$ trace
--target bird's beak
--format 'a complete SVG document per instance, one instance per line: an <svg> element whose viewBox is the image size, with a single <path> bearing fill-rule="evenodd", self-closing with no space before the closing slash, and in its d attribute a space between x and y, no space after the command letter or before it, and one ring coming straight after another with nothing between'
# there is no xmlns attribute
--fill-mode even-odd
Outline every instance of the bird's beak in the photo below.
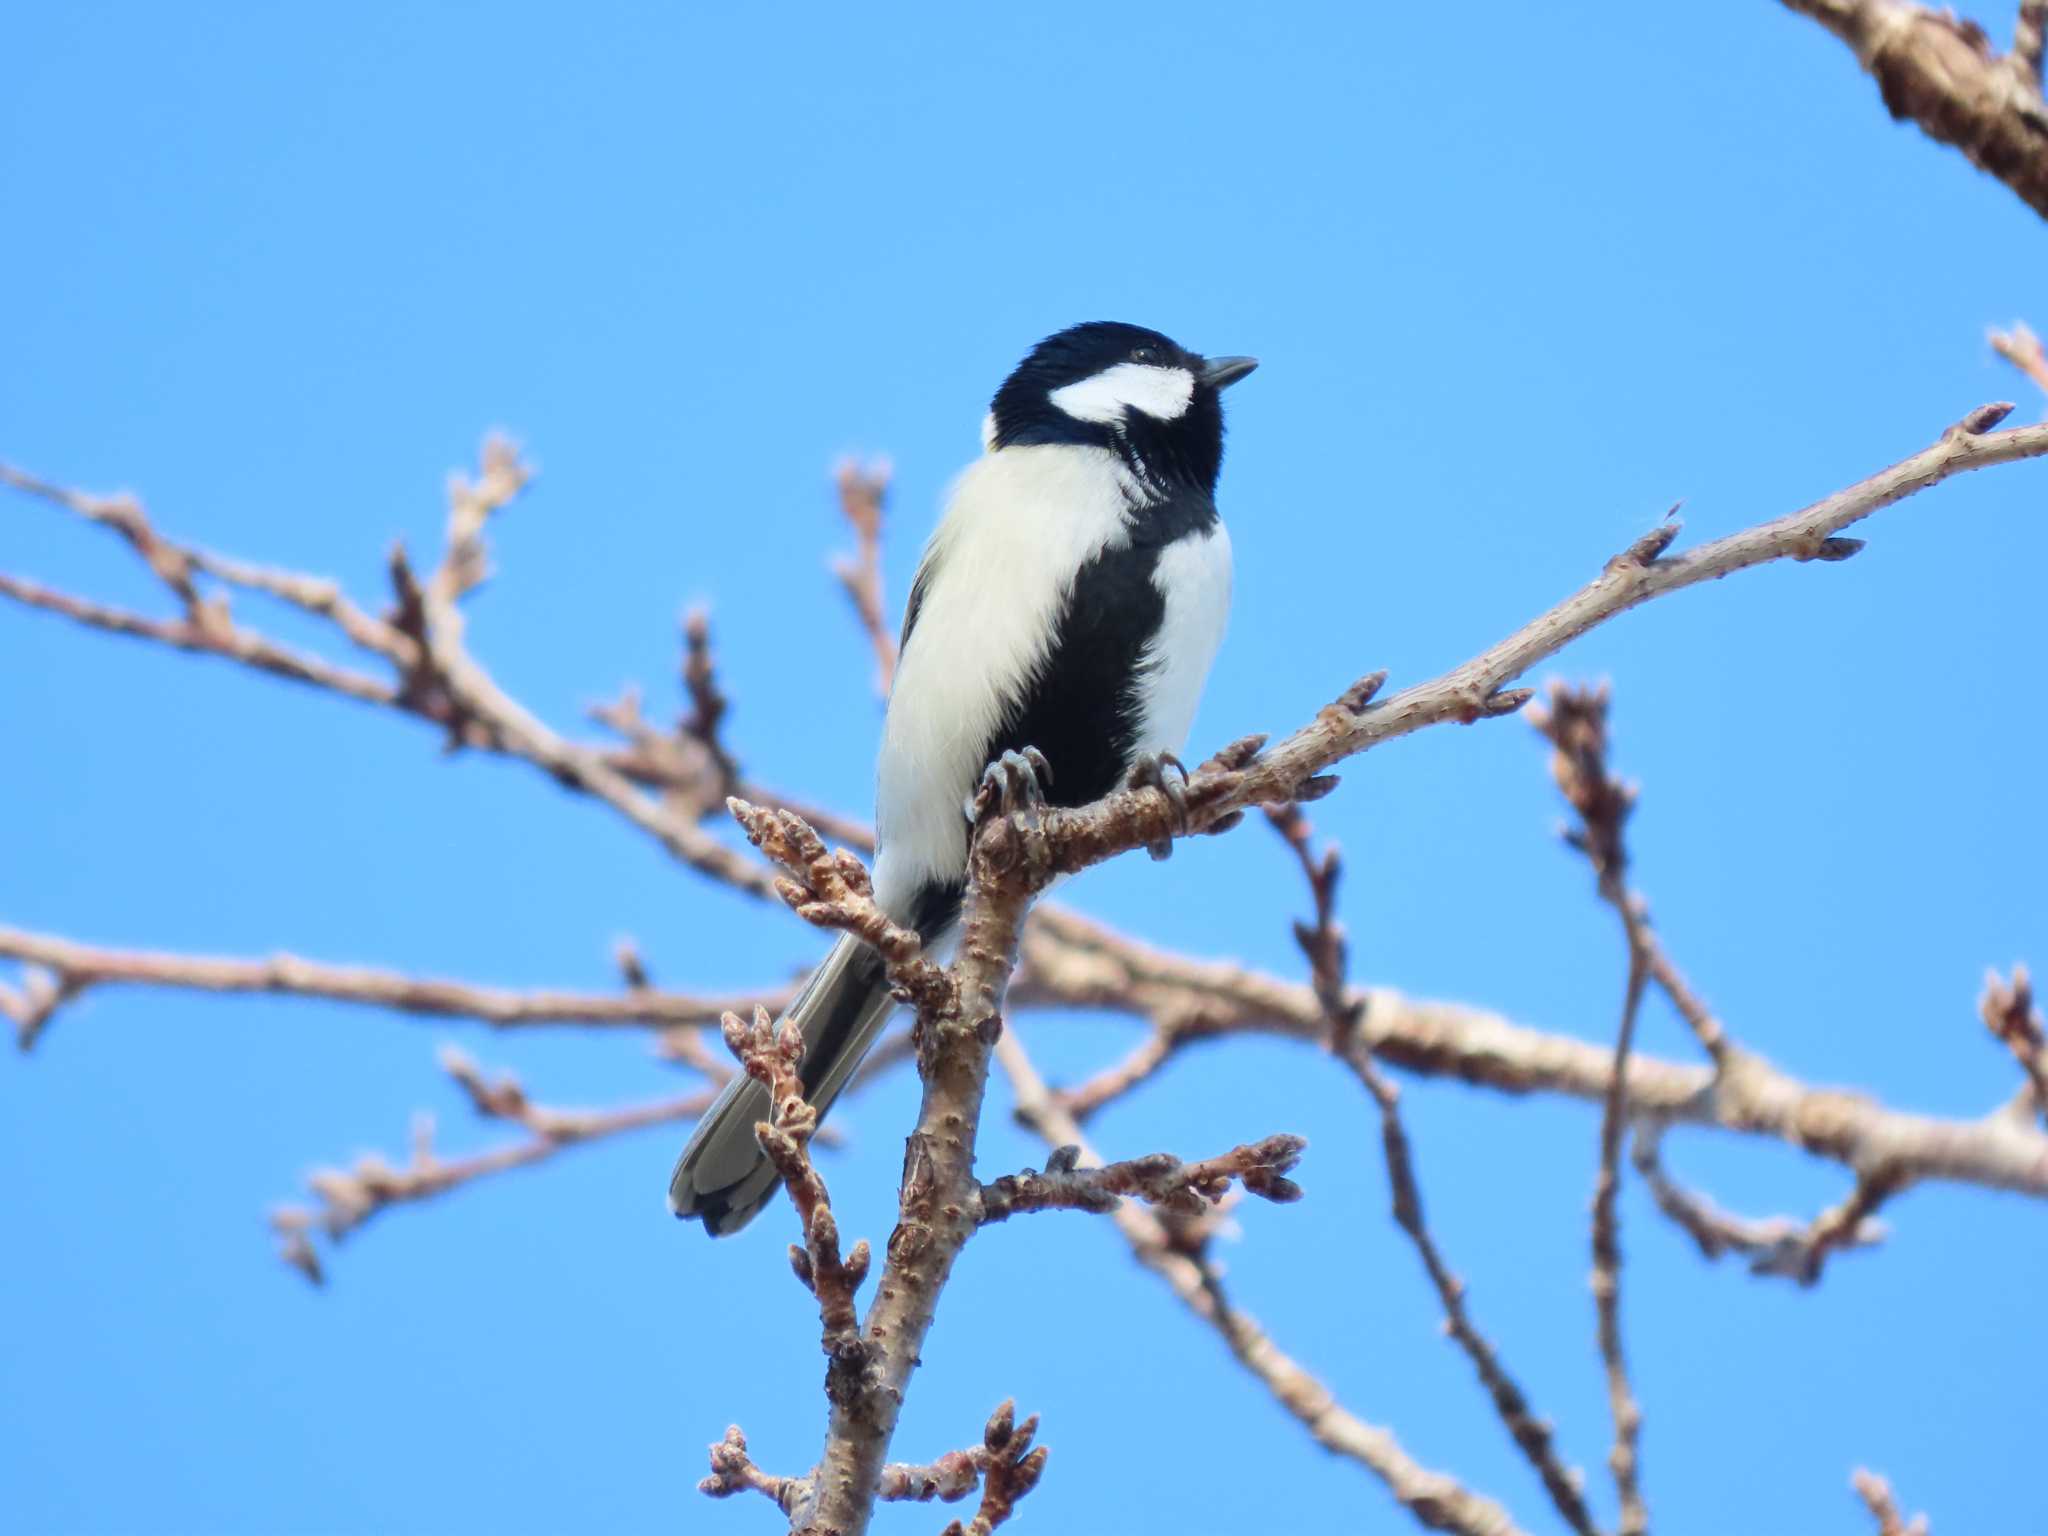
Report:
<svg viewBox="0 0 2048 1536"><path fill-rule="evenodd" d="M1206 359L1200 373L1201 381L1213 388L1220 390L1252 373L1258 366L1258 359L1247 356L1226 356Z"/></svg>

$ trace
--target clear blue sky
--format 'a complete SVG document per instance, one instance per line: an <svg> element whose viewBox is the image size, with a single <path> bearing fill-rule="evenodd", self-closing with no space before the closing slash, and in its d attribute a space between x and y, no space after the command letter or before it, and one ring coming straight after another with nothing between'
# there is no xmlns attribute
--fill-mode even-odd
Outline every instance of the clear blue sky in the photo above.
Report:
<svg viewBox="0 0 2048 1536"><path fill-rule="evenodd" d="M666 710L679 606L714 602L739 743L761 773L864 810L878 712L823 558L839 541L825 471L842 451L888 451L899 465L893 593L1005 369L1035 337L1076 319L1114 316L1266 362L1233 403L1223 500L1240 556L1237 615L1197 730L1200 744L1293 724L1363 670L1413 680L1461 658L1579 582L1681 497L1693 538L1773 515L1908 453L1983 399L2037 400L1986 351L1986 323L2047 318L2041 223L2002 188L1888 119L1845 49L1773 3L1734 6L1388 7L575 8L26 7L12 18L0 140L0 455L90 488L135 487L168 528L231 551L337 574L375 596L387 541L438 536L441 476L495 423L523 437L544 475L498 532L500 578L474 603L474 641L510 687L558 722L635 677ZM403 1145L410 1113L434 1108L450 1149L489 1140L437 1077L433 1046L451 1036L554 1102L615 1102L674 1086L636 1038L507 1039L311 1003L110 992L63 1018L34 1057L0 1063L0 1507L19 1532L757 1531L771 1511L697 1499L703 1445L738 1420L771 1466L807 1465L821 1437L820 1359L777 1220L715 1248L662 1211L672 1134L619 1141L379 1222L339 1253L322 1294L271 1260L262 1217L316 1163ZM1978 475L1883 515L1858 561L1751 574L1629 616L1562 663L1615 682L1621 764L1644 783L1638 870L1674 950L1743 1039L1798 1072L1948 1115L1987 1110L2016 1079L1973 1015L1984 966L2045 962L2039 604L2048 468ZM609 941L632 932L667 982L751 986L806 962L814 934L693 883L617 821L511 765L443 757L422 729L237 673L0 608L0 920L111 944L313 954L516 984L610 985ZM1945 1187L1901 1199L1886 1249L1842 1260L1810 1294L1705 1265L1632 1186L1622 1208L1648 1492L1663 1531L1863 1532L1847 1473L1867 1460L1949 1531L2048 1527L2038 1461L2048 1209ZM897 1449L923 1457L968 1440L1003 1395L1043 1413L1052 1464L1020 1518L1036 1531L1406 1528L1375 1484L1313 1450L1094 1221L1049 1218L993 1230L968 1253L917 1378ZM1196 1055L1098 1128L1109 1151L1204 1153L1279 1128L1310 1135L1302 1205L1248 1209L1229 1264L1238 1295L1357 1409L1549 1531L1546 1502L1485 1408L1385 1210L1375 1129L1357 1092L1308 1052L1248 1043ZM1612 921L1552 832L1559 813L1533 733L1516 721L1405 741L1356 764L1316 820L1348 850L1347 912L1360 976L1605 1040L1621 987ZM1606 1422L1584 1274L1596 1124L1587 1108L1417 1083L1407 1099L1435 1222L1483 1320L1607 1508ZM1076 904L1164 942L1292 972L1297 883L1275 842L1256 827L1160 867L1129 860L1073 887ZM17 498L0 510L0 567L129 601L156 601L120 550ZM1695 1133L1672 1144L1675 1164L1739 1207L1812 1211L1844 1180L1784 1149ZM830 1172L851 1232L885 1235L908 1082L862 1103ZM1045 1018L1025 1027L1049 1068L1074 1075L1128 1047L1131 1025ZM1691 1040L1653 1009L1644 1048L1686 1058ZM995 1115L990 1170L1036 1154ZM944 1523L918 1508L884 1512L886 1532Z"/></svg>

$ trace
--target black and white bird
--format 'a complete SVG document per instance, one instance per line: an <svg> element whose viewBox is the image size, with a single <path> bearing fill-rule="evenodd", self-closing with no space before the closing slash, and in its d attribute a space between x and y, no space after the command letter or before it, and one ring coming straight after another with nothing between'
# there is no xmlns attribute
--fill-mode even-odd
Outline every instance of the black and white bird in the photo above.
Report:
<svg viewBox="0 0 2048 1536"><path fill-rule="evenodd" d="M1252 357L1198 357L1154 330L1094 321L1041 341L999 388L983 427L984 454L960 475L921 560L908 602L877 768L876 897L886 911L935 946L948 936L960 912L971 827L965 809L986 769L1005 754L1035 747L1051 770L1043 792L1052 805L1086 805L1132 779L1153 779L1183 746L1225 626L1231 590L1231 548L1214 501L1225 437L1219 392L1255 369ZM745 1225L771 1195L778 1180L753 1131L770 1114L766 1088L738 1076L698 1124L671 1177L670 1208L719 1236ZM818 969L789 1011L807 1043L801 1073L808 1099L823 1114L885 1025L893 1003L879 953L846 935Z"/></svg>

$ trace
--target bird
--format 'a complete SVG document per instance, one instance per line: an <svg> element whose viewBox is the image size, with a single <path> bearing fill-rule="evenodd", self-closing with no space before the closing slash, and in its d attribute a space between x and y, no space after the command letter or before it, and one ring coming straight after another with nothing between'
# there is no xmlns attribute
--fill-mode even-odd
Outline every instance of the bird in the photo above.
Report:
<svg viewBox="0 0 2048 1536"><path fill-rule="evenodd" d="M894 922L915 929L929 950L950 939L963 904L974 794L985 774L1031 772L1047 805L1083 806L1128 783L1179 789L1179 759L1226 625L1232 586L1231 546L1214 499L1225 447L1221 392L1257 368L1251 356L1200 356L1146 327L1097 320L1042 339L1000 385L982 424L982 454L957 477L919 563L906 606L877 764L874 898ZM772 1196L779 1179L754 1133L771 1112L766 1086L740 1074L699 1121L670 1178L669 1208L718 1237L742 1228ZM805 1042L800 1071L806 1097L822 1117L886 1024L894 1002L881 954L850 934L842 936L787 1010Z"/></svg>

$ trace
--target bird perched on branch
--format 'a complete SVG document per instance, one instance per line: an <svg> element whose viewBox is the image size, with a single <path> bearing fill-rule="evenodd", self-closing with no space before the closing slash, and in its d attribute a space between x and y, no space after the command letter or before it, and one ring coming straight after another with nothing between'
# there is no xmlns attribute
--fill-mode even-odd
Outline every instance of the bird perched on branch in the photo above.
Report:
<svg viewBox="0 0 2048 1536"><path fill-rule="evenodd" d="M925 549L909 596L877 770L876 898L889 915L934 946L951 934L962 904L971 826L966 808L985 773L1031 774L1051 805L1083 806L1130 782L1177 790L1177 761L1225 626L1231 587L1231 548L1213 499L1224 448L1220 392L1255 369L1252 357L1200 357L1148 328L1094 321L1044 339L1001 385L983 427L984 454L955 481L944 515ZM699 1122L671 1177L670 1208L719 1236L745 1225L772 1194L778 1177L753 1132L770 1114L766 1087L740 1075ZM842 937L790 1009L806 1043L801 1072L806 1096L822 1115L887 1022L893 1001L880 954L850 935Z"/></svg>

